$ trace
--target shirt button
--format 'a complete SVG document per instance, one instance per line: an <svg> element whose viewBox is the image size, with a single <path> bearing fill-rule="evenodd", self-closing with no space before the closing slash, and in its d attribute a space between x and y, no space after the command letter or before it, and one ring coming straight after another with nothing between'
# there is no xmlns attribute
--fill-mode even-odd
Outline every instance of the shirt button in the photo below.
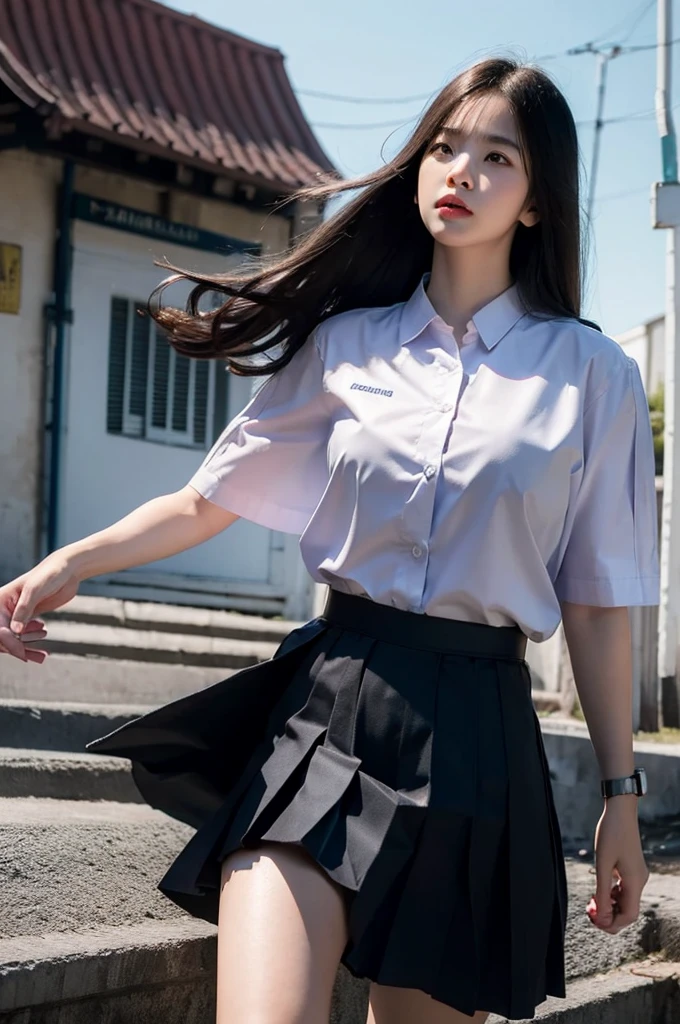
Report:
<svg viewBox="0 0 680 1024"><path fill-rule="evenodd" d="M436 467L433 465L427 465L424 470L425 477L429 480L435 475L436 471Z"/></svg>
<svg viewBox="0 0 680 1024"><path fill-rule="evenodd" d="M451 411L452 411L453 407L450 403L444 403L441 407L441 411L447 413Z"/></svg>
<svg viewBox="0 0 680 1024"><path fill-rule="evenodd" d="M419 545L414 545L412 548L412 555L416 558L417 558L421 557L422 553L422 549Z"/></svg>

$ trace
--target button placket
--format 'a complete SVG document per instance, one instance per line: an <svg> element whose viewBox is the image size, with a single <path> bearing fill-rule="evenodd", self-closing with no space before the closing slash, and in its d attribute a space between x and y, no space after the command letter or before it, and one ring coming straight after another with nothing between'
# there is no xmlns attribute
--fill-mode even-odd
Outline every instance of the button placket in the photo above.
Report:
<svg viewBox="0 0 680 1024"><path fill-rule="evenodd" d="M454 408L453 404L445 402L457 377L461 376L460 361L449 352L444 352L444 358L437 361L437 365L430 367L429 380L430 410L425 417L422 431L413 454L415 460L421 467L420 483L415 483L415 488L402 516L403 538L409 546L405 548L407 561L403 564L404 588L412 608L420 608L426 584L430 532L434 513L436 482L442 455L450 427L449 419L440 415L441 404L448 403L450 412Z"/></svg>

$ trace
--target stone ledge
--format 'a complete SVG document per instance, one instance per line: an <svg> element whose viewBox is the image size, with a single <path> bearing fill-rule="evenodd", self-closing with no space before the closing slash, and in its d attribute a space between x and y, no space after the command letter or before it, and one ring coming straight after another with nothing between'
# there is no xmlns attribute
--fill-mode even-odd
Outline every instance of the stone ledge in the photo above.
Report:
<svg viewBox="0 0 680 1024"><path fill-rule="evenodd" d="M548 1024L641 1024L674 1024L680 1017L680 963L650 958L608 972L574 980L568 984L566 999L549 998L538 1007L533 1021L541 1020ZM507 1018L491 1015L486 1024L508 1024ZM532 1024L529 1020L511 1024Z"/></svg>

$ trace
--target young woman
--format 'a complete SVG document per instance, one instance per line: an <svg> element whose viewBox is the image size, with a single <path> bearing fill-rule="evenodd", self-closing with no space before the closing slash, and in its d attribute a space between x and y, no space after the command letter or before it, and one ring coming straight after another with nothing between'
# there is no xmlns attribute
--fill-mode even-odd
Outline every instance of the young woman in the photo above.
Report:
<svg viewBox="0 0 680 1024"><path fill-rule="evenodd" d="M645 397L637 368L616 343L582 319L577 136L564 96L540 68L490 58L459 75L435 99L402 151L382 169L358 181L323 183L301 195L319 198L358 188L350 202L287 254L233 276L199 278L187 311L154 307L153 314L182 354L225 360L234 373L271 374L246 408L231 422L186 487L145 504L107 529L61 549L0 591L5 652L38 663L45 655L27 645L46 634L35 615L67 603L85 578L169 556L212 537L240 517L301 536L301 551L312 577L331 586L325 614L290 633L273 659L151 712L88 747L130 758L144 799L198 828L159 885L164 893L190 913L218 923L218 1021L222 1024L314 1024L327 1020L338 961L371 982L368 1023L449 1024L494 1013L525 1019L547 995L564 996L565 868L540 730L532 705L525 642L549 638L562 617L583 708L604 779L632 776L631 650L627 607L659 601L653 451ZM612 935L636 919L648 871L641 851L635 794L607 798L596 832L597 889L589 911L593 924ZM219 312L200 313L200 295L217 287L228 297Z"/></svg>

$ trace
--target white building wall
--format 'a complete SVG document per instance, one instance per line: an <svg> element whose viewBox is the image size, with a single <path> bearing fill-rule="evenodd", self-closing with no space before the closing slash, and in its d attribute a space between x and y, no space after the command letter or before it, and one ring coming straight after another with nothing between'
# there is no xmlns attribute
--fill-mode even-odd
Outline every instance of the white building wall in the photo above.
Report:
<svg viewBox="0 0 680 1024"><path fill-rule="evenodd" d="M0 314L0 582L6 582L32 567L39 558L39 514L41 487L43 428L44 306L51 296L57 191L61 176L61 161L19 151L0 151L0 241L23 247L20 315Z"/></svg>
<svg viewBox="0 0 680 1024"><path fill-rule="evenodd" d="M653 394L664 380L664 345L665 317L659 316L614 337L625 352L636 361L639 366L644 386L647 394Z"/></svg>
<svg viewBox="0 0 680 1024"><path fill-rule="evenodd" d="M0 206L0 241L22 246L22 290L20 315L0 314L0 553L0 584L28 570L39 561L43 467L45 306L52 298L57 196L62 174L62 161L22 151L0 152L0 193L5 201ZM288 248L292 222L286 217L254 211L224 198L200 198L180 189L168 191L158 185L96 168L76 167L74 190L261 245L264 253L280 252ZM309 580L299 579L301 564L291 546L298 542L292 537L284 552L295 595L288 613L302 617L311 606L313 589ZM149 262L163 251L163 243L149 241ZM192 252L186 249L187 269L191 266ZM130 236L131 247L143 241Z"/></svg>

